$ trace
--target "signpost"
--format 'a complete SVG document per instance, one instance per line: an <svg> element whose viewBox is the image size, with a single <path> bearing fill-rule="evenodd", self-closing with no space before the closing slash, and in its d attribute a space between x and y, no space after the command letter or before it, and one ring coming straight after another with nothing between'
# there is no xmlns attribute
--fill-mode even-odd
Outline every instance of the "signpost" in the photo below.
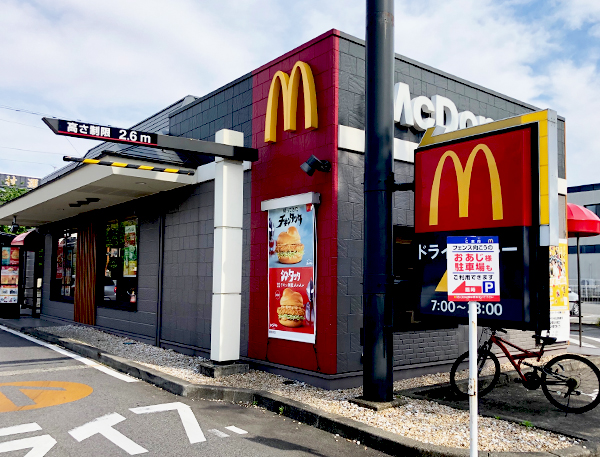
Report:
<svg viewBox="0 0 600 457"><path fill-rule="evenodd" d="M469 333L469 383L468 387L470 418L470 456L474 457L478 456L478 407L477 400L478 396L477 347L477 316L481 310L481 303L477 300L493 301L498 302L500 298L500 278L498 237L492 236L449 236L447 240L448 306L452 303L456 306L465 306L461 304L468 301Z"/></svg>

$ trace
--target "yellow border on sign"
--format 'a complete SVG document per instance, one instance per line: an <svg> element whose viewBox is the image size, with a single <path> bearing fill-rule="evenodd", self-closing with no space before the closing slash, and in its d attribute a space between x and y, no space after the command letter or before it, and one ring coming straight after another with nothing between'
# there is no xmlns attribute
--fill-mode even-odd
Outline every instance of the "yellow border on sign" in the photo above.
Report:
<svg viewBox="0 0 600 457"><path fill-rule="evenodd" d="M550 110L542 110L488 123L481 125L445 133L434 135L435 127L427 129L419 145L421 147L433 145L459 139L466 139L471 136L487 133L521 125L536 123L538 124L539 189L540 211L540 225L550 225L549 167L548 130L548 123L550 119Z"/></svg>

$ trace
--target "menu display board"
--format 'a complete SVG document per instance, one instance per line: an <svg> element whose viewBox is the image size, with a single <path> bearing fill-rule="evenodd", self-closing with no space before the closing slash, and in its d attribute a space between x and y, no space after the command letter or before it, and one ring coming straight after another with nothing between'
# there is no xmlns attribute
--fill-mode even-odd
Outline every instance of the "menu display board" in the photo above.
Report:
<svg viewBox="0 0 600 457"><path fill-rule="evenodd" d="M124 236L123 259L123 277L137 277L137 219L135 220L127 220L123 222Z"/></svg>
<svg viewBox="0 0 600 457"><path fill-rule="evenodd" d="M18 290L19 268L19 247L2 247L2 264L0 268L0 303L18 303Z"/></svg>
<svg viewBox="0 0 600 457"><path fill-rule="evenodd" d="M570 321L568 291L568 244L567 240L560 240L559 246L550 246L550 329L546 334L552 337L556 337L558 341L568 341L570 332Z"/></svg>
<svg viewBox="0 0 600 457"><path fill-rule="evenodd" d="M56 279L62 279L64 271L64 256L65 238L60 238L58 242L56 260L57 258L56 271Z"/></svg>
<svg viewBox="0 0 600 457"><path fill-rule="evenodd" d="M315 344L316 335L315 265L315 243L316 225L315 210L312 204L301 205L269 210L269 229L268 260L269 272L268 337Z"/></svg>

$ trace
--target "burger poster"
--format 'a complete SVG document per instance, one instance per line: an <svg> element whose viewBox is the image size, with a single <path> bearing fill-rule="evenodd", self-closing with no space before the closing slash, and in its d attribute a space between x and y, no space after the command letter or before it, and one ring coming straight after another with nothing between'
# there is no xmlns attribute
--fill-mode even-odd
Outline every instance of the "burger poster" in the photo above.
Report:
<svg viewBox="0 0 600 457"><path fill-rule="evenodd" d="M269 337L315 344L316 314L314 262L315 258L315 208L311 203L294 206L268 210L268 237L269 292L268 333Z"/></svg>
<svg viewBox="0 0 600 457"><path fill-rule="evenodd" d="M18 277L19 269L18 265L19 261L19 247L2 247L2 264L0 274L0 303L17 303L18 299Z"/></svg>
<svg viewBox="0 0 600 457"><path fill-rule="evenodd" d="M19 247L2 247L2 265L6 266L9 265L19 265Z"/></svg>
<svg viewBox="0 0 600 457"><path fill-rule="evenodd" d="M0 285L18 285L18 266L1 266L0 277Z"/></svg>

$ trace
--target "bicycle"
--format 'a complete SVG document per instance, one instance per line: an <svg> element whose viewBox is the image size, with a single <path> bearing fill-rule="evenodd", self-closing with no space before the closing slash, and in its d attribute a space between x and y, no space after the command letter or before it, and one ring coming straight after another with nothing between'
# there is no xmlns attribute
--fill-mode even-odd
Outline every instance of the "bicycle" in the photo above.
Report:
<svg viewBox="0 0 600 457"><path fill-rule="evenodd" d="M535 357L539 363L544 353L544 346L556 343L556 338L533 335L536 340L536 344L541 344L539 351L528 351L496 335L499 332L508 333L503 329L498 329L488 329L491 333L489 339L478 348L478 395L482 397L490 392L498 382L500 377L500 364L496 355L491 352L492 345L497 345L510 361L519 376L516 381L522 383L524 387L530 390L535 390L541 387L544 394L551 404L568 413L583 413L596 407L600 402L600 370L586 358L573 354L565 354L556 356L543 366L536 366L524 360ZM452 389L456 395L462 398L468 398L468 384L456 379L457 372L462 364L468 360L468 351L457 358L450 371L450 382ZM521 370L521 364L534 369L524 374ZM521 352L511 355L506 345Z"/></svg>

